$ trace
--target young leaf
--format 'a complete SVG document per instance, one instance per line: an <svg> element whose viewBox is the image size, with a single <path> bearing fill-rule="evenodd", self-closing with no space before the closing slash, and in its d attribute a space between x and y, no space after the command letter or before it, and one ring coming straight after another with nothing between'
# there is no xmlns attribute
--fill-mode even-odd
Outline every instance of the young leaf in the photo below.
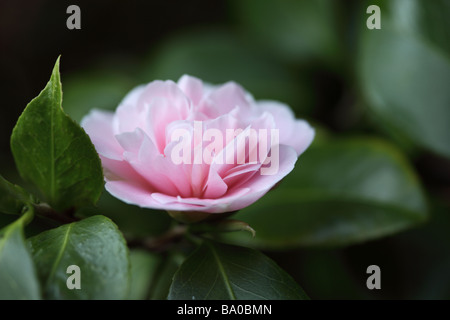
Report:
<svg viewBox="0 0 450 320"><path fill-rule="evenodd" d="M103 178L100 160L88 136L81 127L68 117L62 109L62 95L59 70L59 57L55 65L49 82L41 93L29 103L17 122L11 137L11 148L18 170L23 178L33 183L41 192L46 200L54 209L61 211L74 206L88 205L96 202L102 192Z"/></svg>
<svg viewBox="0 0 450 320"><path fill-rule="evenodd" d="M227 241L267 249L287 249L300 246L330 246L347 245L385 236L411 227L426 220L427 216L427 208L420 184L413 170L405 158L391 145L379 140L360 138L361 139L337 140L313 146L300 158L296 169L288 175L279 187L251 206L240 211L235 217L250 224L257 231L254 239L244 233L237 233L224 235Z"/></svg>
<svg viewBox="0 0 450 320"><path fill-rule="evenodd" d="M6 180L0 175L0 212L10 214L18 214L22 213L23 208L25 204L33 201L32 197L23 189L20 186L14 185Z"/></svg>
<svg viewBox="0 0 450 320"><path fill-rule="evenodd" d="M34 265L24 239L23 228L26 221L31 219L33 214L32 206L29 206L27 212L20 218L11 224L0 230L0 300L16 300L21 299L26 300L37 299L41 299L40 289Z"/></svg>
<svg viewBox="0 0 450 320"><path fill-rule="evenodd" d="M129 262L128 251L123 236L111 220L103 216L94 216L78 222L64 225L55 229L49 230L29 239L29 243L34 260L37 266L38 274L42 284L45 297L51 299L125 299L128 293L129 279ZM74 273L66 271L71 264L80 267L80 289L69 289L67 285L68 278Z"/></svg>
<svg viewBox="0 0 450 320"><path fill-rule="evenodd" d="M303 300L309 298L290 276L276 265L273 261L261 253L251 249L221 244L206 239L200 246L181 266L175 275L170 290L168 299L175 300L187 299L206 300L230 300L243 299L252 300L299 299Z"/></svg>

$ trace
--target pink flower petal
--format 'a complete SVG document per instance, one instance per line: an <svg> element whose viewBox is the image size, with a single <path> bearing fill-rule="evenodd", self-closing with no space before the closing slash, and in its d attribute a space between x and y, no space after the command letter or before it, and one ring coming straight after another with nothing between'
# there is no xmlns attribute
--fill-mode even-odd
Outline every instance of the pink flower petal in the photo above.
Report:
<svg viewBox="0 0 450 320"><path fill-rule="evenodd" d="M212 118L215 118L221 115L227 114L236 107L238 106L242 108L251 108L249 101L247 99L246 94L242 87L237 84L233 82L229 82L225 84L212 91L204 102L204 104L201 109L202 112Z"/></svg>
<svg viewBox="0 0 450 320"><path fill-rule="evenodd" d="M197 211L215 213L235 211L250 205L261 197L293 169L298 157L311 143L314 137L314 131L306 121L296 119L291 109L286 105L272 101L256 102L252 96L236 83L232 82L217 86L205 84L199 79L185 75L176 83L169 81L156 81L132 90L121 102L115 113L94 110L83 119L82 124L92 141L102 161L107 191L126 202L148 208L178 211Z"/></svg>
<svg viewBox="0 0 450 320"><path fill-rule="evenodd" d="M214 199L219 198L224 195L227 191L228 190L228 186L227 185L216 171L211 167L210 168L210 169L207 181L205 185L204 190L203 198L208 199Z"/></svg>
<svg viewBox="0 0 450 320"><path fill-rule="evenodd" d="M108 158L118 160L122 159L123 149L115 139L112 125L114 113L107 111L103 111L94 109L82 120L81 125L89 136L96 149L97 152L101 155Z"/></svg>
<svg viewBox="0 0 450 320"><path fill-rule="evenodd" d="M200 102L203 96L203 86L202 81L197 78L186 75L183 75L178 81L178 87L183 91L186 96L190 98L194 105L199 105Z"/></svg>
<svg viewBox="0 0 450 320"><path fill-rule="evenodd" d="M262 110L271 113L275 121L275 125L279 130L279 136L281 144L291 145L296 151L299 156L311 143L314 137L314 131L305 120L297 120L292 110L287 105L273 101L258 101L258 107Z"/></svg>

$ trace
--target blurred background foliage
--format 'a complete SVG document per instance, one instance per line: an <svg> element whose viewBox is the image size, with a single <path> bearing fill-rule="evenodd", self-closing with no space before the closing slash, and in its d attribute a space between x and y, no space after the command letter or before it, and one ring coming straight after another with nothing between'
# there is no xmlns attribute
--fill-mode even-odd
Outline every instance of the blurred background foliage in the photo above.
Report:
<svg viewBox="0 0 450 320"><path fill-rule="evenodd" d="M258 232L254 239L240 233L225 235L221 240L261 248L295 278L313 299L450 299L450 105L450 0L400 0L382 1L336 0L128 1L39 1L25 3L3 1L0 5L0 54L2 111L0 120L1 174L11 181L22 184L14 167L9 145L11 131L24 107L43 87L56 57L62 53L63 109L78 122L92 108L115 109L123 96L136 85L158 79L177 79L186 73L213 84L233 80L241 84L258 99L280 100L290 105L298 117L305 118L315 126L317 135L312 147L301 156L294 171L275 189L255 204L235 215L248 223ZM164 232L172 223L165 213L126 205L104 193L97 207L81 213L87 215L98 213L111 217L128 237L151 236ZM181 260L180 253L168 253L161 265L160 258L142 251L132 251L134 298L166 296L169 279ZM371 291L366 288L366 268L372 264L380 265L382 273L382 290ZM66 9L69 4L80 5L83 29L71 31L66 28ZM371 3L381 7L381 30L368 30L366 9ZM165 270L150 293L146 289L152 278L148 270ZM47 227L46 222L37 220L27 231L31 234ZM0 225L6 224L12 217L0 214Z"/></svg>

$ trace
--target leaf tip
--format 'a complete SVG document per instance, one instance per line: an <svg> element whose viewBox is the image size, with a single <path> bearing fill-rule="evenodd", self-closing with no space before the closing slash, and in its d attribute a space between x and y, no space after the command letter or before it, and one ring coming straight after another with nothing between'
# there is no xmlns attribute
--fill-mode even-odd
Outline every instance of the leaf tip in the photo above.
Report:
<svg viewBox="0 0 450 320"><path fill-rule="evenodd" d="M61 56L60 54L57 58L55 63L54 66L52 73L52 78L54 77L58 79L59 81L60 75L60 60Z"/></svg>

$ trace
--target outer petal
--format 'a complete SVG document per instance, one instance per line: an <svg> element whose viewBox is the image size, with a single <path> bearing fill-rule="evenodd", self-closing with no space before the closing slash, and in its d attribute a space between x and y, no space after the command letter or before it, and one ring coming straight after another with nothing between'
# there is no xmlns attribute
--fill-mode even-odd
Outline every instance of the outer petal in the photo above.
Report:
<svg viewBox="0 0 450 320"><path fill-rule="evenodd" d="M112 195L117 198L129 204L137 205L141 207L157 209L165 209L165 206L152 198L152 189L147 188L143 185L131 180L119 180L117 181L107 181L105 185L106 190Z"/></svg>
<svg viewBox="0 0 450 320"><path fill-rule="evenodd" d="M255 174L252 179L240 187L229 191L221 197L216 199L185 198L178 196L172 196L160 193L152 193L151 196L156 203L147 199L139 204L153 208L163 208L167 210L188 211L194 210L199 211L213 213L220 213L233 211L241 209L250 205L260 198L293 169L297 158L297 154L293 148L285 145L280 145L280 160L279 169L277 173L273 175L265 175ZM141 196L138 195L128 194L127 199L135 197L138 201Z"/></svg>
<svg viewBox="0 0 450 320"><path fill-rule="evenodd" d="M148 117L149 110L149 106L145 105L138 108L137 104L120 104L116 111L113 121L114 134L119 134L125 132L133 132L136 128L140 128L147 132L148 127L146 120Z"/></svg>
<svg viewBox="0 0 450 320"><path fill-rule="evenodd" d="M194 105L199 105L200 102L203 96L203 84L201 80L197 78L187 75L183 75L178 81L178 85L180 89L181 89L188 98L190 98Z"/></svg>
<svg viewBox="0 0 450 320"><path fill-rule="evenodd" d="M306 121L302 120L295 120L294 130L295 134L294 135L293 140L291 144L297 152L298 156L302 153L309 147L313 140L315 135L315 131Z"/></svg>
<svg viewBox="0 0 450 320"><path fill-rule="evenodd" d="M137 103L140 96L142 94L146 87L146 85L139 85L131 90L122 100L120 104L127 105L134 105Z"/></svg>
<svg viewBox="0 0 450 320"><path fill-rule="evenodd" d="M246 188L240 188L227 193L227 194L222 197L218 199L209 199L189 198L173 197L158 193L153 193L151 196L169 210L188 211L193 210L212 213L220 213L234 211L229 208L231 208L231 204L239 198L247 194L251 190Z"/></svg>
<svg viewBox="0 0 450 320"><path fill-rule="evenodd" d="M258 107L260 110L269 112L273 115L276 127L280 130L279 133L280 143L292 146L296 151L299 156L311 143L314 138L315 133L313 128L304 120L297 120L292 110L287 105L274 101L258 101Z"/></svg>
<svg viewBox="0 0 450 320"><path fill-rule="evenodd" d="M122 156L120 160L110 159L100 155L102 163L105 179L107 181L117 181L121 180L126 181L131 181L135 184L147 188L151 187L148 183ZM116 139L120 145L124 153L137 152L141 146L145 133L139 128L132 132L124 133L116 136Z"/></svg>
<svg viewBox="0 0 450 320"><path fill-rule="evenodd" d="M115 139L112 125L113 121L114 113L95 109L90 111L90 113L82 119L81 125L89 136L97 151L102 156L112 159L121 160L122 156L123 150L119 143Z"/></svg>
<svg viewBox="0 0 450 320"><path fill-rule="evenodd" d="M190 102L188 98L178 86L172 81L154 81L147 85L139 97L136 105L140 106L151 103L153 100L158 98L167 100L169 102L171 111L177 116L177 119L186 119L191 106Z"/></svg>
<svg viewBox="0 0 450 320"><path fill-rule="evenodd" d="M248 193L249 189L240 189L220 199L210 199L186 198L182 198L179 196L171 196L160 193L153 193L148 189L143 186L130 181L108 181L105 186L109 193L127 203L137 205L141 207L156 209L180 211L199 211L213 213L218 213L229 212L230 204L236 199Z"/></svg>
<svg viewBox="0 0 450 320"><path fill-rule="evenodd" d="M247 98L246 93L242 87L237 84L233 82L229 82L211 91L209 95L204 102L200 109L201 112L207 115L211 118L215 118L221 115L227 114L232 110L238 106L243 109L250 109L251 105Z"/></svg>

